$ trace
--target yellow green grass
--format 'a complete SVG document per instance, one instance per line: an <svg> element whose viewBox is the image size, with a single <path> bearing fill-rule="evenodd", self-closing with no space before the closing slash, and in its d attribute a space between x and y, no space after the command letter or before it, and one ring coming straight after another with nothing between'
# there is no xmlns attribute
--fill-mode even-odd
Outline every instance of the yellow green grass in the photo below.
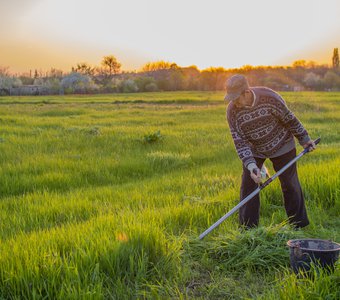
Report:
<svg viewBox="0 0 340 300"><path fill-rule="evenodd" d="M319 136L323 139L316 151L303 157L298 163L300 176L311 224L301 231L294 231L287 225L279 183L275 182L261 192L261 223L260 228L246 232L239 232L236 213L202 241L197 240L199 234L237 204L242 162L237 158L225 118L225 109L222 92L176 92L160 93L77 96L0 97L0 299L281 299L339 299L339 264L333 274L321 273L314 279L299 279L289 269L289 251L285 244L288 239L302 237L324 238L340 242L340 153L340 93L283 93L284 98L314 139Z"/></svg>

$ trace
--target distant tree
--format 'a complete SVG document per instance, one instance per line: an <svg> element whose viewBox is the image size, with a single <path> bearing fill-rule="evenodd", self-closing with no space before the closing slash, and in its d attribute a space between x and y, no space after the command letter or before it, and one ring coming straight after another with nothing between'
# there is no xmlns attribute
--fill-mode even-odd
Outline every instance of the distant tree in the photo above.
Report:
<svg viewBox="0 0 340 300"><path fill-rule="evenodd" d="M302 68L306 67L307 63L306 60L298 60L293 62L293 67L296 68L300 67Z"/></svg>
<svg viewBox="0 0 340 300"><path fill-rule="evenodd" d="M47 77L57 78L61 78L63 75L63 71L55 68L51 68L50 73L49 71L49 76Z"/></svg>
<svg viewBox="0 0 340 300"><path fill-rule="evenodd" d="M44 83L44 79L42 78L35 78L33 82L34 85L43 85Z"/></svg>
<svg viewBox="0 0 340 300"><path fill-rule="evenodd" d="M155 79L153 77L145 76L140 76L134 80L138 87L138 91L140 92L144 92L144 91L148 92L155 91L158 89Z"/></svg>
<svg viewBox="0 0 340 300"><path fill-rule="evenodd" d="M246 72L248 72L254 69L255 68L251 65L244 65L243 67L242 65L242 70Z"/></svg>
<svg viewBox="0 0 340 300"><path fill-rule="evenodd" d="M184 77L184 89L187 90L197 90L199 86L200 76L200 72L197 67L198 66L192 66L186 67L181 69Z"/></svg>
<svg viewBox="0 0 340 300"><path fill-rule="evenodd" d="M313 89L319 89L319 88L321 84L321 80L320 76L312 72L308 72L310 73L307 73L304 79L304 82L308 88Z"/></svg>
<svg viewBox="0 0 340 300"><path fill-rule="evenodd" d="M179 69L180 68L176 63L172 63L170 66L170 69L175 70Z"/></svg>
<svg viewBox="0 0 340 300"><path fill-rule="evenodd" d="M340 90L340 76L339 76L333 71L329 71L325 74L324 79L324 83L326 88L329 89L336 90Z"/></svg>
<svg viewBox="0 0 340 300"><path fill-rule="evenodd" d="M102 70L101 68L101 73L110 77L112 77L113 74L116 74L120 72L121 65L117 60L115 56L111 55L107 56L104 56L102 61L101 64L103 68Z"/></svg>
<svg viewBox="0 0 340 300"><path fill-rule="evenodd" d="M123 80L121 88L124 93L133 93L138 91L138 87L136 83L133 79L128 79L124 81Z"/></svg>
<svg viewBox="0 0 340 300"><path fill-rule="evenodd" d="M145 72L150 72L159 70L170 69L177 69L178 67L179 66L175 63L166 62L162 60L154 62L150 62L146 64L142 67L142 71Z"/></svg>
<svg viewBox="0 0 340 300"><path fill-rule="evenodd" d="M49 94L59 94L60 92L60 83L61 83L59 78L57 77L51 77L44 81L43 85L47 90Z"/></svg>
<svg viewBox="0 0 340 300"><path fill-rule="evenodd" d="M173 66L170 72L169 77L170 89L175 91L178 90L183 90L184 84L184 76L182 70L179 68L173 68Z"/></svg>
<svg viewBox="0 0 340 300"><path fill-rule="evenodd" d="M306 67L310 69L316 68L317 64L315 61L309 60L311 61L306 62Z"/></svg>
<svg viewBox="0 0 340 300"><path fill-rule="evenodd" d="M203 88L203 90L220 90L224 89L225 82L226 78L226 71L224 68L220 67L211 67L207 69L206 69L201 72L201 88Z"/></svg>
<svg viewBox="0 0 340 300"><path fill-rule="evenodd" d="M158 91L158 87L156 83L154 82L150 82L152 83L148 83L145 87L145 91L148 92L154 92Z"/></svg>
<svg viewBox="0 0 340 300"><path fill-rule="evenodd" d="M92 92L98 89L98 87L92 80L88 75L84 75L76 72L72 73L71 73L63 78L60 84L63 91L70 94L73 93L87 93Z"/></svg>
<svg viewBox="0 0 340 300"><path fill-rule="evenodd" d="M88 63L84 62L80 62L82 63L78 63L76 67L75 66L74 71L85 75L93 76L95 71L95 68L91 67Z"/></svg>
<svg viewBox="0 0 340 300"><path fill-rule="evenodd" d="M95 80L96 78L96 83L97 83L100 89L100 92L105 93L117 93L121 92L123 88L122 87L124 79L120 78L117 78L113 77L112 79L104 80L98 80L98 77L94 77Z"/></svg>
<svg viewBox="0 0 340 300"><path fill-rule="evenodd" d="M339 66L339 55L338 48L334 48L333 53L332 61L333 65L333 68L338 68Z"/></svg>
<svg viewBox="0 0 340 300"><path fill-rule="evenodd" d="M21 81L23 85L29 85L33 84L34 80L35 79L31 77L30 74L22 74L19 78Z"/></svg>
<svg viewBox="0 0 340 300"><path fill-rule="evenodd" d="M20 79L15 77L5 76L7 75L1 75L0 73L0 89L9 89L13 87L18 87L22 85L22 83Z"/></svg>
<svg viewBox="0 0 340 300"><path fill-rule="evenodd" d="M9 67L1 66L0 67L0 77L1 75L5 76L9 76L10 75L9 71Z"/></svg>

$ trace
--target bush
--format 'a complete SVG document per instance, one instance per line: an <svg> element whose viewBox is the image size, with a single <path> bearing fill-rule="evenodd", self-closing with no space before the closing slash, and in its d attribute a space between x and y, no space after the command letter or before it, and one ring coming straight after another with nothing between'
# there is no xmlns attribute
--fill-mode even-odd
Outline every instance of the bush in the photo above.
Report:
<svg viewBox="0 0 340 300"><path fill-rule="evenodd" d="M61 84L59 79L57 78L48 78L43 84L48 90L50 94L56 94L60 93Z"/></svg>
<svg viewBox="0 0 340 300"><path fill-rule="evenodd" d="M18 78L1 75L0 76L0 89L9 89L13 87L18 87L22 85L22 83L20 79Z"/></svg>
<svg viewBox="0 0 340 300"><path fill-rule="evenodd" d="M73 72L63 78L61 82L61 87L64 91L66 93L87 93L92 92L98 89L98 87L92 80L89 76L80 74L80 73Z"/></svg>
<svg viewBox="0 0 340 300"><path fill-rule="evenodd" d="M335 72L329 71L328 70L324 77L324 83L326 88L328 89L339 90L340 88L340 76L338 76Z"/></svg>
<svg viewBox="0 0 340 300"><path fill-rule="evenodd" d="M153 82L148 84L145 86L145 91L148 92L154 92L158 91L158 87L156 83Z"/></svg>
<svg viewBox="0 0 340 300"><path fill-rule="evenodd" d="M161 131L158 131L151 134L148 134L144 135L144 140L143 138L144 143L154 143L161 140L163 138L160 132Z"/></svg>
<svg viewBox="0 0 340 300"><path fill-rule="evenodd" d="M128 80L123 81L122 86L122 91L125 93L133 93L138 91L138 87L135 81L131 79L126 79Z"/></svg>
<svg viewBox="0 0 340 300"><path fill-rule="evenodd" d="M307 73L304 79L304 82L308 88L315 89L319 89L322 82L321 81L321 77L318 75L312 72L308 72L310 73Z"/></svg>
<svg viewBox="0 0 340 300"><path fill-rule="evenodd" d="M143 77L137 77L139 78L135 79L135 83L137 84L138 88L139 91L144 92L142 91L150 92L157 91L158 89L158 87L154 78L152 77L147 77L141 76Z"/></svg>

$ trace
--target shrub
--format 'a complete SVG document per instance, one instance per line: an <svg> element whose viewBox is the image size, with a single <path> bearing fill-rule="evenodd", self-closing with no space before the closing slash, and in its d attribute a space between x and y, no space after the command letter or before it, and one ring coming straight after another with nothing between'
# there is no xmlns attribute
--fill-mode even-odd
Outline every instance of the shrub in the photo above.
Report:
<svg viewBox="0 0 340 300"><path fill-rule="evenodd" d="M136 92L138 91L138 87L134 80L130 79L126 79L128 80L123 81L122 86L122 91L125 93L131 93Z"/></svg>
<svg viewBox="0 0 340 300"><path fill-rule="evenodd" d="M161 140L163 138L159 130L158 131L151 134L148 134L144 135L144 140L143 138L144 143L154 143Z"/></svg>
<svg viewBox="0 0 340 300"><path fill-rule="evenodd" d="M58 94L60 92L61 84L59 79L57 78L49 78L49 79L45 81L43 85L48 89L49 93L54 94Z"/></svg>
<svg viewBox="0 0 340 300"><path fill-rule="evenodd" d="M157 91L158 89L157 85L154 78L152 77L146 77L142 76L135 79L135 83L137 84L139 91L143 92L144 91L148 92Z"/></svg>
<svg viewBox="0 0 340 300"><path fill-rule="evenodd" d="M18 87L22 85L22 83L20 79L18 78L0 75L0 89L8 89L14 87Z"/></svg>
<svg viewBox="0 0 340 300"><path fill-rule="evenodd" d="M158 87L156 83L154 82L150 83L145 86L145 91L148 92L154 92L158 91Z"/></svg>
<svg viewBox="0 0 340 300"><path fill-rule="evenodd" d="M92 80L89 76L80 74L81 73L73 72L63 78L61 82L61 86L65 93L73 93L71 92L80 93L86 93L94 91L98 89L98 87Z"/></svg>

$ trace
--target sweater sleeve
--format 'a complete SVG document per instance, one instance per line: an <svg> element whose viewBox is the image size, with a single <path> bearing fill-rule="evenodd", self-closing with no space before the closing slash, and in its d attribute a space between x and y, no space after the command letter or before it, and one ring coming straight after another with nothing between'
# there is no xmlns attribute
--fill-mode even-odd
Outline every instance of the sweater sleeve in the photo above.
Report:
<svg viewBox="0 0 340 300"><path fill-rule="evenodd" d="M274 116L278 119L285 128L293 134L298 141L301 146L302 146L310 140L310 138L307 131L302 124L294 114L292 111L290 111L282 97L278 95L275 97L277 104L276 102L275 108L273 111Z"/></svg>
<svg viewBox="0 0 340 300"><path fill-rule="evenodd" d="M232 121L228 114L227 113L227 118L230 130L235 147L238 155L242 162L246 168L251 163L255 163L256 165L256 161L254 158L251 148L249 144L246 140L242 138L241 134L239 134L235 128L235 126Z"/></svg>

